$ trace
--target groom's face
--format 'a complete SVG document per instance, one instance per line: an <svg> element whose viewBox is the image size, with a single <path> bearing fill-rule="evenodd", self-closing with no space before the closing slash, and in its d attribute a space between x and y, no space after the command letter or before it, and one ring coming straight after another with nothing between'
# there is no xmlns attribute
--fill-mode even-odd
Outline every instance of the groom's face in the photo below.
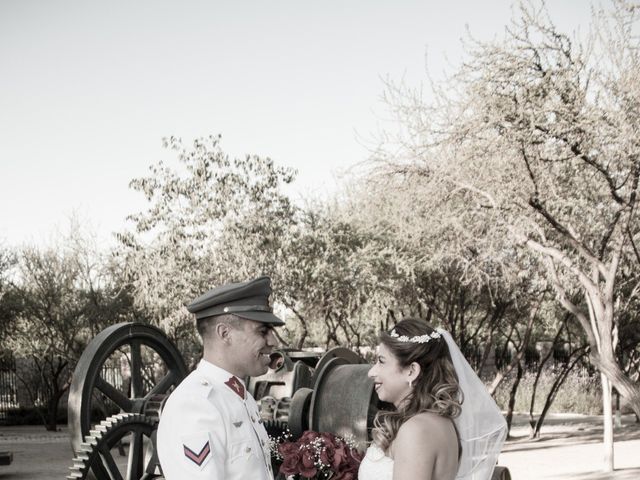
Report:
<svg viewBox="0 0 640 480"><path fill-rule="evenodd" d="M396 357L384 344L380 344L377 349L376 361L367 374L374 382L375 390L380 400L391 403L398 407L402 400L409 394L410 390L408 379L407 370L401 367Z"/></svg>
<svg viewBox="0 0 640 480"><path fill-rule="evenodd" d="M272 325L250 320L242 320L239 327L231 330L230 338L231 338L230 348L227 354L229 362L235 369L230 372L242 378L249 376L255 377L265 374L271 361L270 355L277 344L277 340Z"/></svg>

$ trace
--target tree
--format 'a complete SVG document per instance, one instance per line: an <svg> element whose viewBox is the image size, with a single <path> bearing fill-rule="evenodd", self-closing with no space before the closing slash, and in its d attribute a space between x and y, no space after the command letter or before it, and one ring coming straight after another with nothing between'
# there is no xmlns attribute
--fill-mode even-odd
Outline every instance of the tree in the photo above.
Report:
<svg viewBox="0 0 640 480"><path fill-rule="evenodd" d="M387 234L368 229L353 222L349 211L336 200L325 204L309 205L300 211L296 228L290 230L283 247L285 253L280 266L280 299L299 319L301 330L289 332L299 348L306 343L326 346L341 345L357 348L370 345L378 330L385 327L378 324L394 306L395 298L404 260Z"/></svg>
<svg viewBox="0 0 640 480"><path fill-rule="evenodd" d="M581 332L574 333L568 321L571 314L566 312L553 338L552 344L546 355L538 362L536 373L531 395L529 414L530 432L530 438L535 438L539 437L541 429L547 414L558 392L569 374L573 369L583 359L587 352L587 348L583 340L584 334ZM534 418L535 400L539 381L542 375L546 365L553 355L556 348L561 346L563 350L563 360L558 367L554 368L552 374L555 378L548 393L540 414L537 418ZM576 337L578 340L577 345L574 345Z"/></svg>
<svg viewBox="0 0 640 480"><path fill-rule="evenodd" d="M74 263L70 258L51 250L41 252L33 248L26 248L20 253L19 262L20 285L15 287L15 294L20 303L20 308L8 346L16 356L29 362L17 373L20 380L28 390L33 401L41 400L47 402L47 413L45 424L48 430L56 430L58 404L60 399L69 386L74 359L78 359L84 343L81 339L85 329L84 314L84 305L78 295L77 286L78 272Z"/></svg>
<svg viewBox="0 0 640 480"><path fill-rule="evenodd" d="M28 392L34 405L42 401L46 406L46 413L43 419L47 430L56 430L59 401L70 386L72 372L89 339L108 324L129 319L130 305L105 275L100 257L78 230L72 227L71 233L57 245L40 248L29 246L18 249L16 273L9 291L14 303L11 319L12 328L5 345L21 361L22 367L15 373Z"/></svg>
<svg viewBox="0 0 640 480"><path fill-rule="evenodd" d="M12 319L14 318L16 307L16 302L12 294L10 277L15 265L16 260L15 253L0 246L0 344L5 345L4 339L8 336L12 328ZM4 352L0 351L1 356Z"/></svg>
<svg viewBox="0 0 640 480"><path fill-rule="evenodd" d="M123 267L136 307L177 342L180 349L187 358L195 358L198 353L192 318L184 308L184 304L213 286L270 273L277 284L277 276L273 274L282 258L281 242L288 228L294 221L295 207L281 191L282 186L292 182L295 174L293 170L275 165L271 159L252 156L231 160L221 149L219 135L195 140L191 148L186 148L180 139L172 137L164 140L164 146L178 156L175 164L158 163L151 166L150 176L132 180L131 187L144 194L149 203L149 209L129 216L135 229L118 234L121 245L116 252L116 262Z"/></svg>
<svg viewBox="0 0 640 480"><path fill-rule="evenodd" d="M519 245L538 257L560 303L581 326L588 340L590 361L603 373L606 415L611 412L609 380L638 414L640 410L640 387L623 372L616 360L619 317L616 307L621 266L639 262L637 245L640 235L636 212L640 166L638 131L640 116L639 100L640 40L633 32L637 24L637 5L615 0L611 12L594 14L594 28L586 41L563 34L553 25L544 8L528 4L521 6L520 14L506 30L504 38L488 42L469 40L467 59L443 86L433 85L433 101L427 102L406 88L390 85L388 97L402 124L399 155L382 149L378 157L386 170L422 179L432 196L434 208L447 216L467 218L469 228L454 230L464 238L476 241L479 251L492 244L505 253ZM569 292L580 289L583 300L572 302ZM612 468L612 457L606 463Z"/></svg>

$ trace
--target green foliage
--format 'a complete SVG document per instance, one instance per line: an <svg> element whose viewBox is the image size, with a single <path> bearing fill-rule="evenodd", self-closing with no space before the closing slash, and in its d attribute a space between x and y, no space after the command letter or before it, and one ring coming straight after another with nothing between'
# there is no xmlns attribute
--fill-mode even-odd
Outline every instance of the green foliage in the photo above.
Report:
<svg viewBox="0 0 640 480"><path fill-rule="evenodd" d="M10 334L13 327L13 319L19 306L18 302L11 288L11 275L14 269L16 261L15 252L0 246L0 344L5 345L4 339Z"/></svg>
<svg viewBox="0 0 640 480"><path fill-rule="evenodd" d="M14 292L20 303L20 312L16 318L15 331L8 344L17 355L39 357L43 355L67 359L77 357L82 344L82 334L87 325L82 321L84 310L81 291L78 287L80 273L75 258L63 252L51 249L41 251L31 247L21 250L19 268L20 282L15 288Z"/></svg>
<svg viewBox="0 0 640 480"><path fill-rule="evenodd" d="M639 98L640 40L636 34L640 11L616 0L609 11L594 10L593 26L587 38L572 37L558 30L546 13L543 2L522 3L503 37L487 41L467 40L467 57L444 83L433 85L427 102L418 91L390 84L386 96L398 122L397 135L388 134L374 156L379 192L391 186L413 191L412 202L396 215L396 225L412 218L411 211L429 211L412 222L434 262L461 268L464 281L483 282L491 288L502 288L508 298L519 299L521 286L531 285L530 297L552 285L559 303L580 324L590 346L591 361L613 381L617 389L634 405L635 413L640 413L640 388L615 362L619 330L626 322L619 307L638 295L638 271L640 228L636 213L640 186L640 144L636 133L640 128Z"/></svg>
<svg viewBox="0 0 640 480"><path fill-rule="evenodd" d="M293 180L295 171L276 166L271 159L252 156L232 160L220 149L220 136L205 139L195 139L191 148L184 147L181 140L173 137L164 140L164 146L176 155L177 163L168 165L161 161L150 168L150 176L133 180L130 187L144 194L149 202L148 210L130 216L135 230L118 234L121 246L116 253L118 263L123 266L125 277L133 287L131 291L136 306L177 341L187 357L194 353L193 320L184 307L186 303L208 289L228 282L239 281L262 274L274 274L283 257L282 240L294 219L296 209L279 189Z"/></svg>
<svg viewBox="0 0 640 480"><path fill-rule="evenodd" d="M380 328L380 320L385 318L395 299L394 294L400 278L401 259L394 247L393 241L387 234L366 228L351 221L343 210L327 206L316 206L300 213L298 222L285 239L285 263L281 266L279 287L283 290L278 294L285 305L296 312L301 328L289 329L288 336L301 347L307 339L307 345L344 345L357 347L373 343L375 335Z"/></svg>
<svg viewBox="0 0 640 480"><path fill-rule="evenodd" d="M12 301L9 318L10 329L2 346L11 351L23 366L16 371L18 380L28 393L34 403L39 398L47 404L47 421L55 424L58 402L69 387L72 373L76 363L89 340L98 332L114 322L133 319L134 313L126 295L119 288L105 268L104 261L93 244L75 227L56 245L41 247L26 246L17 250L15 270L6 297Z"/></svg>

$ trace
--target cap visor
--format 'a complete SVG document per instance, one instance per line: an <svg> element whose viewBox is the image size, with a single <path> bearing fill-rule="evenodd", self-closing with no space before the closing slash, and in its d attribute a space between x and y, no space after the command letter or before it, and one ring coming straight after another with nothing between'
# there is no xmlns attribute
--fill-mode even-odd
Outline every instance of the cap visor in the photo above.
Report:
<svg viewBox="0 0 640 480"><path fill-rule="evenodd" d="M277 326L281 326L285 324L285 322L273 314L269 312L248 311L246 312L234 312L233 315L237 316L237 317L250 320L273 325Z"/></svg>

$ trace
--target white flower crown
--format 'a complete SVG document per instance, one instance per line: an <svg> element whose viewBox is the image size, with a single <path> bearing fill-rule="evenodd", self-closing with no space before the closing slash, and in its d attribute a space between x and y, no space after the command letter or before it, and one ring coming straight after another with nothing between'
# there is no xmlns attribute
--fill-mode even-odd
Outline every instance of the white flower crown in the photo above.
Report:
<svg viewBox="0 0 640 480"><path fill-rule="evenodd" d="M435 329L431 334L427 334L419 336L414 336L410 337L403 335L399 335L394 328L390 331L390 336L397 340L401 342L416 343L426 343L433 339L437 339L442 336L440 332Z"/></svg>

